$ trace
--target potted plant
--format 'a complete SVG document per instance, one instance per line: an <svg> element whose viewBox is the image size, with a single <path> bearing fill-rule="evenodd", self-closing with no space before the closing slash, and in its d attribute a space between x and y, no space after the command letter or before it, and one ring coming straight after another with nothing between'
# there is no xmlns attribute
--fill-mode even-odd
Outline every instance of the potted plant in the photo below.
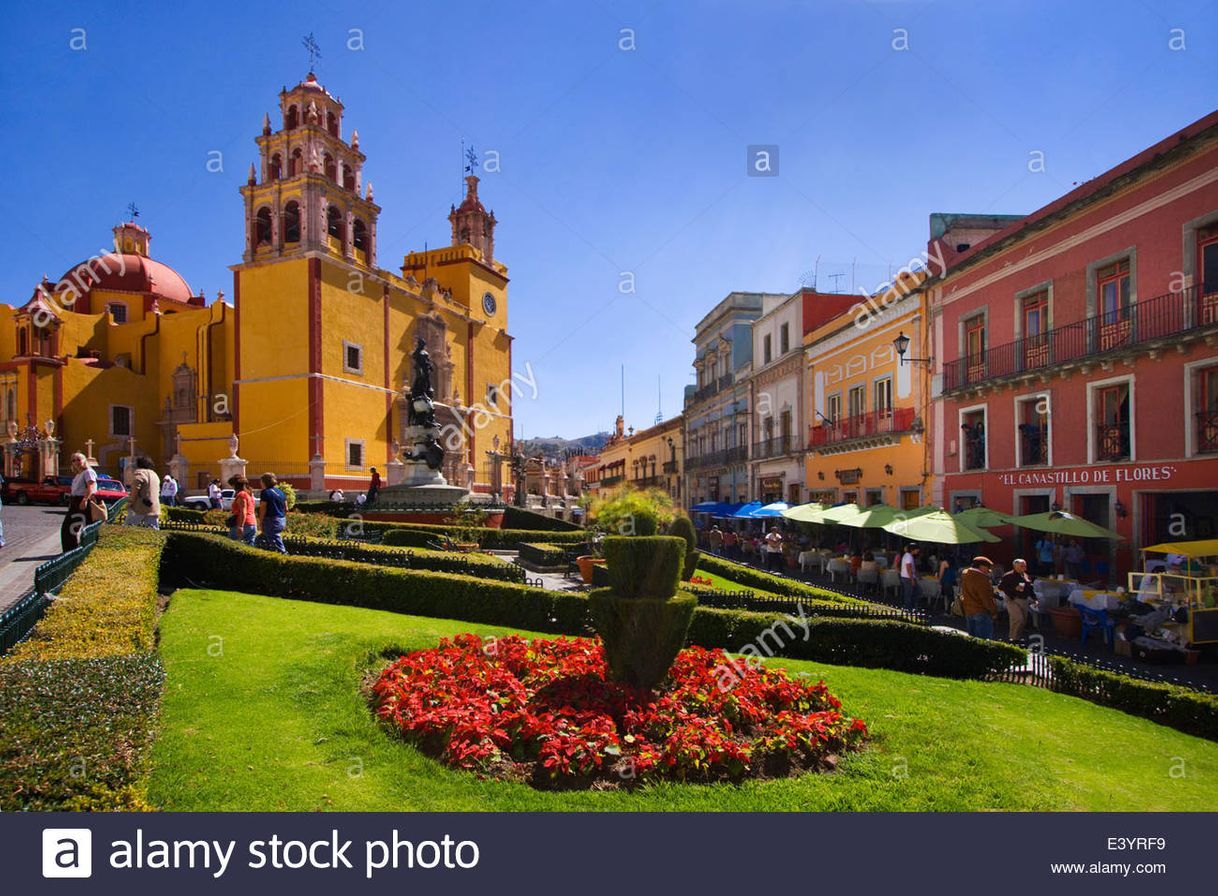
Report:
<svg viewBox="0 0 1218 896"><path fill-rule="evenodd" d="M584 585L593 585L593 570L595 566L604 565L606 561L602 553L602 534L591 530L587 544L588 553L577 556L576 561Z"/></svg>
<svg viewBox="0 0 1218 896"><path fill-rule="evenodd" d="M1082 619L1077 609L1069 605L1064 607L1050 608L1046 611L1050 616L1055 633L1065 639L1077 639L1081 637L1082 627Z"/></svg>

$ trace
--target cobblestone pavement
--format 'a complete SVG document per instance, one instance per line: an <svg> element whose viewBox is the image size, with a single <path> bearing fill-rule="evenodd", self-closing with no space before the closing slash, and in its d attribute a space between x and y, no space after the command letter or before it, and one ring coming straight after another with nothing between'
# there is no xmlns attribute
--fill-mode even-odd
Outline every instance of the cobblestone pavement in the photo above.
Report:
<svg viewBox="0 0 1218 896"><path fill-rule="evenodd" d="M34 570L40 563L60 554L59 530L65 512L63 508L37 505L24 506L5 506L0 509L0 519L3 523L5 546L0 549L0 612L7 608L32 586Z"/></svg>

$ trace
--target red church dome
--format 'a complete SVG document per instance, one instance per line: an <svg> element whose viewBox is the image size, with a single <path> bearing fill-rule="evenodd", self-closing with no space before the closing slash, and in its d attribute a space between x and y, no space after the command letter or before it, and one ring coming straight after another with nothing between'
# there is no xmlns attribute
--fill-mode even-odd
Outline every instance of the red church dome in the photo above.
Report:
<svg viewBox="0 0 1218 896"><path fill-rule="evenodd" d="M184 278L168 265L137 254L112 252L83 261L69 269L61 279L61 283L75 287L83 299L94 289L149 293L160 299L187 304L194 295Z"/></svg>

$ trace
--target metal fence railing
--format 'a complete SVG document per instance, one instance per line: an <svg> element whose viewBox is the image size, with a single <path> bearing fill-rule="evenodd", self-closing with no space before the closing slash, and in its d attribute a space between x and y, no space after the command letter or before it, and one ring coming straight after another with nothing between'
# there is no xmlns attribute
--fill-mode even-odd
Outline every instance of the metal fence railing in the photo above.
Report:
<svg viewBox="0 0 1218 896"><path fill-rule="evenodd" d="M1158 672L1115 661L1107 661L1102 658L1053 649L1048 647L1038 650L1030 650L1025 664L1013 666L989 676L988 680L1012 683L1022 683L1054 690L1062 690L1055 678L1052 667L1052 659L1065 659L1080 665L1144 681L1175 686L1207 693L1215 693L1215 688L1206 682L1182 678L1163 672Z"/></svg>
<svg viewBox="0 0 1218 896"><path fill-rule="evenodd" d="M798 606L812 599L793 595L783 595L750 591L709 590L699 589L697 594L700 605L718 609L738 609L754 611L777 611L787 613L795 612ZM873 603L859 604L844 604L833 609L832 615L841 618L887 619L925 625L928 621L928 615L922 611L907 611L901 608Z"/></svg>

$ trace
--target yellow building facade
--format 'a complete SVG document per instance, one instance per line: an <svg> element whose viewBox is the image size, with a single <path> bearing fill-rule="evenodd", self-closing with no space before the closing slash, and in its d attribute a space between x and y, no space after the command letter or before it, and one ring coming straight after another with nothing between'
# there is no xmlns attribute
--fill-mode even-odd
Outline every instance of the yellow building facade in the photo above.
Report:
<svg viewBox="0 0 1218 896"><path fill-rule="evenodd" d="M43 281L23 307L0 309L0 397L9 442L5 471L47 471L50 451L84 450L90 441L101 468L116 473L133 451L180 470L187 488L201 488L235 447L253 475L270 469L302 489L362 488L375 465L390 484L398 468L412 350L421 338L433 361L437 411L446 453L443 471L450 482L489 492L500 455L511 453L511 338L507 331L507 268L493 256L495 219L478 198L478 177L466 177L466 195L449 215L451 245L404 255L396 272L378 266L378 214L356 131L344 139L343 104L310 76L279 96L279 129L267 117L256 141L260 155L243 189L245 252L232 271L232 295L209 302L168 266L151 258L149 233L133 221L114 229L115 249L76 265L57 282Z"/></svg>
<svg viewBox="0 0 1218 896"><path fill-rule="evenodd" d="M679 507L682 501L683 417L674 417L641 431L625 430L623 416L616 419L614 432L601 451L593 473L589 478L589 492L595 497L612 497L631 489L657 489L668 494Z"/></svg>
<svg viewBox="0 0 1218 896"><path fill-rule="evenodd" d="M930 384L927 364L901 361L893 343L902 334L910 338L907 358L926 358L926 317L924 273L903 275L885 292L870 298L805 335L804 346L809 425L806 476L809 500L826 503L855 502L865 505L882 503L910 510L929 501L929 455L925 437Z"/></svg>

